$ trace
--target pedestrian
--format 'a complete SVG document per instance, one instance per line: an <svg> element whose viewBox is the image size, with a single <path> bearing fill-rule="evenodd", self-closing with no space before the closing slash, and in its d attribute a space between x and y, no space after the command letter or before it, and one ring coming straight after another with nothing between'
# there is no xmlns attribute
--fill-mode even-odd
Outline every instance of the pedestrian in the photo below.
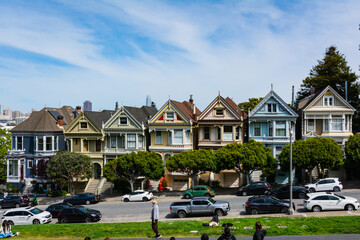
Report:
<svg viewBox="0 0 360 240"><path fill-rule="evenodd" d="M163 235L159 234L158 227L159 213L159 209L157 203L158 202L154 199L152 202L153 205L152 206L151 216L152 224L152 228L155 234L156 234L154 238L160 239L162 236Z"/></svg>
<svg viewBox="0 0 360 240"><path fill-rule="evenodd" d="M230 232L230 228L226 227L224 230L224 233L217 239L220 240L236 240L236 237L231 234Z"/></svg>
<svg viewBox="0 0 360 240"><path fill-rule="evenodd" d="M91 240L91 238L89 237L85 237L84 240Z"/></svg>
<svg viewBox="0 0 360 240"><path fill-rule="evenodd" d="M203 235L202 233L201 240L209 240L209 236L208 235L204 233Z"/></svg>
<svg viewBox="0 0 360 240"><path fill-rule="evenodd" d="M255 225L256 230L253 237L253 240L263 240L265 236L267 233L267 231L262 229L262 226L260 222L256 222Z"/></svg>
<svg viewBox="0 0 360 240"><path fill-rule="evenodd" d="M176 238L174 237L170 237L170 240L176 240Z"/></svg>
<svg viewBox="0 0 360 240"><path fill-rule="evenodd" d="M219 226L219 219L217 214L215 213L210 223L209 224L210 227L214 227Z"/></svg>
<svg viewBox="0 0 360 240"><path fill-rule="evenodd" d="M4 199L7 198L8 194L6 190L4 192Z"/></svg>

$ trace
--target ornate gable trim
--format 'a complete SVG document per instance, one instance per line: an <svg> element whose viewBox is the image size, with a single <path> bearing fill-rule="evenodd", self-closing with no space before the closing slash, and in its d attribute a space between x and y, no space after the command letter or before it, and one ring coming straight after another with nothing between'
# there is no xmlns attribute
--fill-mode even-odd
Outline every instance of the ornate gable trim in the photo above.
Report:
<svg viewBox="0 0 360 240"><path fill-rule="evenodd" d="M204 120L204 118L208 116L211 112L214 109L221 104L221 105L225 106L226 110L228 110L236 119L241 120L242 120L241 116L229 105L221 95L218 95L206 108L199 116L199 121Z"/></svg>
<svg viewBox="0 0 360 240"><path fill-rule="evenodd" d="M165 113L165 109L170 108L174 109L176 113L180 115L183 121L185 121L185 123L190 123L190 119L179 109L172 103L170 99L158 110L158 112L149 120L149 124L157 124L156 121Z"/></svg>
<svg viewBox="0 0 360 240"><path fill-rule="evenodd" d="M103 128L105 129L109 129L111 125L119 119L120 115L124 113L125 115L133 121L138 128L142 128L142 124L136 120L130 112L123 106L105 123ZM140 108L139 110L141 110Z"/></svg>

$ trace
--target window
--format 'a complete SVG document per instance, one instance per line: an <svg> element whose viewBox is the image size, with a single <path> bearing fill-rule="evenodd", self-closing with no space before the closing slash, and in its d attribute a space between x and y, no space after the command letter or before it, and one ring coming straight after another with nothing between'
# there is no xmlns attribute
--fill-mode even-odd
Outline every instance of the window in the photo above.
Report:
<svg viewBox="0 0 360 240"><path fill-rule="evenodd" d="M18 136L17 139L17 150L22 150L23 148L23 141L22 140L23 138Z"/></svg>
<svg viewBox="0 0 360 240"><path fill-rule="evenodd" d="M333 106L333 101L334 103L333 98L332 96L324 96L324 102L323 100L324 106Z"/></svg>
<svg viewBox="0 0 360 240"><path fill-rule="evenodd" d="M143 141L144 137L140 135L138 135L138 148L143 148L144 146L143 145Z"/></svg>
<svg viewBox="0 0 360 240"><path fill-rule="evenodd" d="M80 128L83 129L87 129L87 122L81 122L80 124Z"/></svg>
<svg viewBox="0 0 360 240"><path fill-rule="evenodd" d="M217 139L220 140L221 140L221 129L219 126L217 129Z"/></svg>
<svg viewBox="0 0 360 240"><path fill-rule="evenodd" d="M311 132L315 131L315 120L313 119L308 119L307 122L308 125L307 128L308 131L313 131Z"/></svg>
<svg viewBox="0 0 360 240"><path fill-rule="evenodd" d="M183 144L183 130L174 130L174 143L177 144Z"/></svg>
<svg viewBox="0 0 360 240"><path fill-rule="evenodd" d="M100 140L96 140L96 152L100 152L101 150L101 141Z"/></svg>
<svg viewBox="0 0 360 240"><path fill-rule="evenodd" d="M340 118L341 119L337 118L333 118L331 124L331 130L338 131L342 131L342 119Z"/></svg>
<svg viewBox="0 0 360 240"><path fill-rule="evenodd" d="M160 131L156 131L155 136L155 144L162 144L163 142L162 132Z"/></svg>
<svg viewBox="0 0 360 240"><path fill-rule="evenodd" d="M170 131L168 131L168 145L172 145L172 132Z"/></svg>
<svg viewBox="0 0 360 240"><path fill-rule="evenodd" d="M254 136L261 136L261 123L254 123Z"/></svg>
<svg viewBox="0 0 360 240"><path fill-rule="evenodd" d="M33 161L32 160L28 160L27 163L27 167L31 169L33 166Z"/></svg>
<svg viewBox="0 0 360 240"><path fill-rule="evenodd" d="M324 131L329 131L329 121L330 120L326 119L324 121Z"/></svg>
<svg viewBox="0 0 360 240"><path fill-rule="evenodd" d="M267 104L268 110L268 112L275 112L273 113L277 112L276 106L278 105L275 104Z"/></svg>
<svg viewBox="0 0 360 240"><path fill-rule="evenodd" d="M188 130L186 131L185 132L185 143L190 143L190 131Z"/></svg>
<svg viewBox="0 0 360 240"><path fill-rule="evenodd" d="M276 121L276 136L286 136L286 122L284 121Z"/></svg>
<svg viewBox="0 0 360 240"><path fill-rule="evenodd" d="M272 137L273 135L273 122L268 122L268 136Z"/></svg>
<svg viewBox="0 0 360 240"><path fill-rule="evenodd" d="M120 124L123 125L127 125L127 118L125 117L120 117Z"/></svg>
<svg viewBox="0 0 360 240"><path fill-rule="evenodd" d="M236 140L239 140L240 138L240 127L236 127L236 135L235 133Z"/></svg>
<svg viewBox="0 0 360 240"><path fill-rule="evenodd" d="M54 150L58 150L58 136L55 136L54 139Z"/></svg>
<svg viewBox="0 0 360 240"><path fill-rule="evenodd" d="M204 139L206 140L210 140L210 128L208 127L204 127Z"/></svg>
<svg viewBox="0 0 360 240"><path fill-rule="evenodd" d="M215 116L224 116L224 109L215 109Z"/></svg>
<svg viewBox="0 0 360 240"><path fill-rule="evenodd" d="M166 112L166 119L169 120L174 120L174 114L175 116L174 112Z"/></svg>
<svg viewBox="0 0 360 240"><path fill-rule="evenodd" d="M18 176L18 160L9 160L9 176Z"/></svg>
<svg viewBox="0 0 360 240"><path fill-rule="evenodd" d="M128 134L127 136L127 140L128 148L136 148L136 135L134 134Z"/></svg>
<svg viewBox="0 0 360 240"><path fill-rule="evenodd" d="M47 151L52 150L52 137L46 137L46 149Z"/></svg>
<svg viewBox="0 0 360 240"><path fill-rule="evenodd" d="M233 140L233 127L231 126L224 126L224 130L223 137L224 140Z"/></svg>
<svg viewBox="0 0 360 240"><path fill-rule="evenodd" d="M111 136L111 139L110 148L116 148L117 147L116 144L116 136Z"/></svg>
<svg viewBox="0 0 360 240"><path fill-rule="evenodd" d="M85 140L84 138L83 143L83 151L87 152L88 150L88 140Z"/></svg>
<svg viewBox="0 0 360 240"><path fill-rule="evenodd" d="M40 136L38 138L38 148L36 148L40 151L43 151L44 149L44 137Z"/></svg>

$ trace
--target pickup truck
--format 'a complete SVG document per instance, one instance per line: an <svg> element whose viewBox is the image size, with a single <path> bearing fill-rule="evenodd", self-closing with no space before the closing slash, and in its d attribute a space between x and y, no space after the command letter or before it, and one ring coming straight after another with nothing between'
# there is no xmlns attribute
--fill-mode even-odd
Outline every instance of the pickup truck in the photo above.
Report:
<svg viewBox="0 0 360 240"><path fill-rule="evenodd" d="M216 201L213 199L209 197L194 197L191 201L187 201L175 202L170 205L170 212L177 215L178 217L183 218L189 215L198 214L203 214L212 215L217 214L218 216L222 216L226 214L230 210L230 206L229 202L225 201Z"/></svg>

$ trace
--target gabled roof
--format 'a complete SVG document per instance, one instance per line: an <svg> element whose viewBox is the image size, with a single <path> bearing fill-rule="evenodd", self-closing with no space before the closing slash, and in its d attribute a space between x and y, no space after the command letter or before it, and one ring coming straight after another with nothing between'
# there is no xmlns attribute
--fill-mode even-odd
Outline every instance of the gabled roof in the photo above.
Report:
<svg viewBox="0 0 360 240"><path fill-rule="evenodd" d="M273 97L277 102L281 104L281 106L287 110L287 111L291 116L298 117L298 115L292 108L287 105L279 95L277 95L275 91L271 90L256 106L250 113L250 117L254 115L269 99Z"/></svg>
<svg viewBox="0 0 360 240"><path fill-rule="evenodd" d="M84 115L100 130L102 129L103 122L104 124L115 114L115 110L102 110L101 112L89 111L84 111Z"/></svg>
<svg viewBox="0 0 360 240"><path fill-rule="evenodd" d="M64 106L60 108L52 108L46 107L39 111L35 111L31 113L30 117L15 127L10 130L10 132L54 132L61 131L70 125L74 118L73 113L74 109L69 106ZM63 127L59 127L57 124L57 116L63 115Z"/></svg>

